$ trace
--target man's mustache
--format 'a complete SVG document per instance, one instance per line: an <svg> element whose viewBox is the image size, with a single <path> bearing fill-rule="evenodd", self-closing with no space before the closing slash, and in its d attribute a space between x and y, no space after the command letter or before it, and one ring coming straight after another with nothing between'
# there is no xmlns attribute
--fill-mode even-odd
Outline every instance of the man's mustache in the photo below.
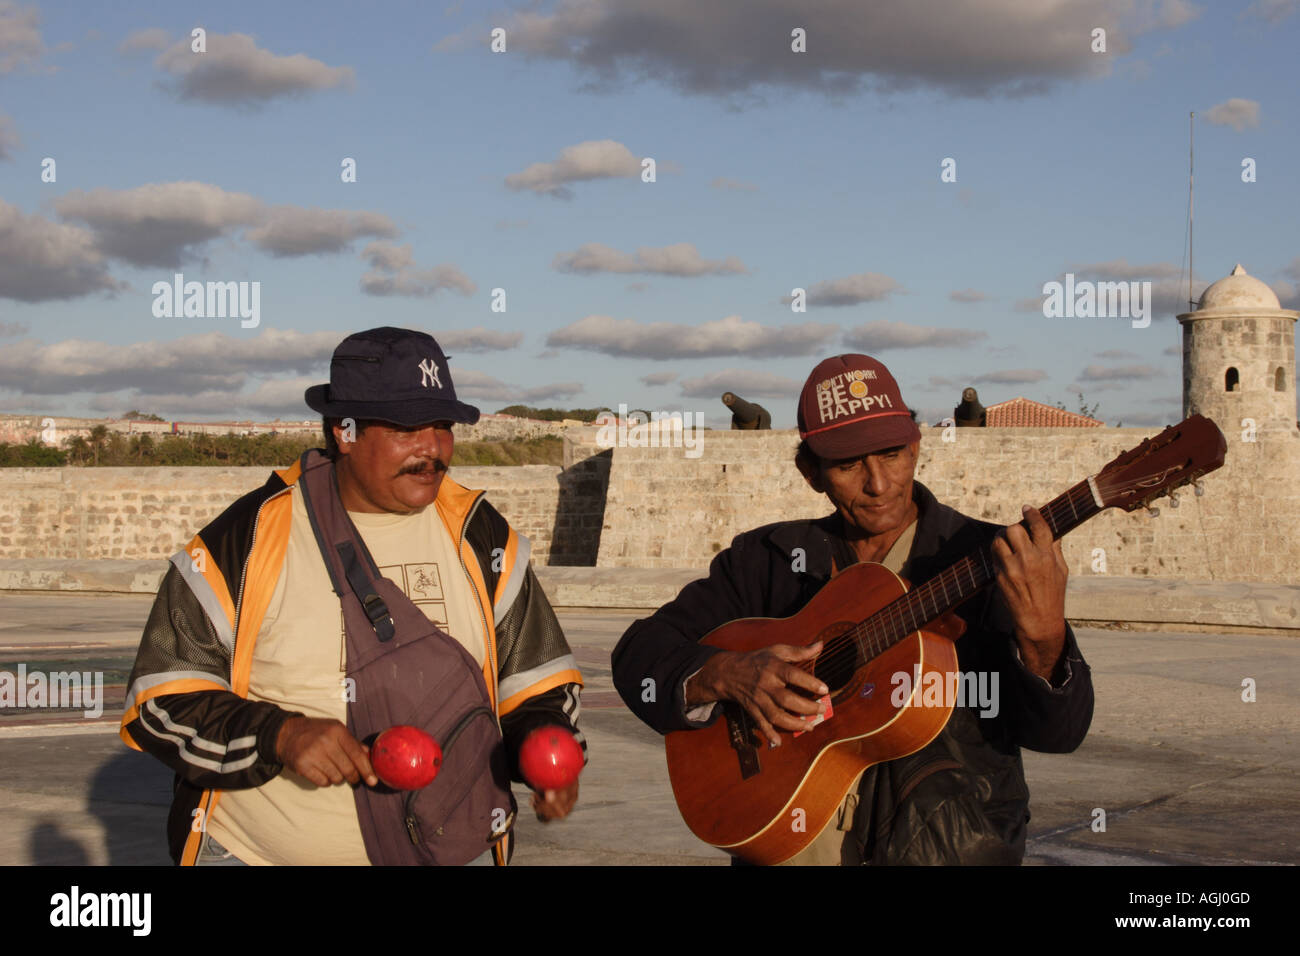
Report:
<svg viewBox="0 0 1300 956"><path fill-rule="evenodd" d="M448 465L440 460L436 459L431 461L424 460L405 466L399 470L398 475L413 474L421 474L429 472L440 473L448 471Z"/></svg>

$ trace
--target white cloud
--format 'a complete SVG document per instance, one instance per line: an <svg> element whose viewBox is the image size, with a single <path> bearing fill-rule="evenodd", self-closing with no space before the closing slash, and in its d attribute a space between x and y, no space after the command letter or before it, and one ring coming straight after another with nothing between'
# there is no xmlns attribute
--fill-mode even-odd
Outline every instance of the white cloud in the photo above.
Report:
<svg viewBox="0 0 1300 956"><path fill-rule="evenodd" d="M400 246L380 240L371 243L362 250L361 256L369 262L371 269L362 276L360 284L363 292L370 295L387 296L429 297L444 289L454 290L465 296L473 294L478 287L458 267L446 263L423 270L415 265L410 244Z"/></svg>
<svg viewBox="0 0 1300 956"><path fill-rule="evenodd" d="M836 279L817 282L807 289L806 304L810 306L847 306L884 300L902 288L894 279L881 274L866 272ZM780 300L789 305L794 296L785 296Z"/></svg>
<svg viewBox="0 0 1300 956"><path fill-rule="evenodd" d="M463 330L437 330L431 332L444 351L471 352L490 352L517 348L523 338L523 332L507 332L491 330L479 326Z"/></svg>
<svg viewBox="0 0 1300 956"><path fill-rule="evenodd" d="M669 372L655 372L641 377L640 381L647 386L652 387L662 386L671 383L677 379L677 373Z"/></svg>
<svg viewBox="0 0 1300 956"><path fill-rule="evenodd" d="M453 384L460 400L501 401L523 402L568 399L583 392L585 386L580 382L564 382L528 387L504 382L489 374L469 369L452 369Z"/></svg>
<svg viewBox="0 0 1300 956"><path fill-rule="evenodd" d="M1044 92L1060 81L1105 75L1116 56L1129 52L1136 36L1176 28L1199 13L1187 0L1078 0L1027 4L1021 0L923 0L873 5L866 16L861 0L766 0L745 5L647 0L566 0L548 8L532 7L492 18L491 25L506 29L511 53L569 63L588 77L587 88L606 89L657 81L684 93L728 97L801 89L836 95L871 89L884 92L921 88L938 89L956 97L1017 96ZM487 27L479 24L439 43L436 49L481 48ZM1108 56L1098 56L1090 50L1090 31L1099 24L1107 28ZM791 29L796 26L806 29L808 53L791 55Z"/></svg>
<svg viewBox="0 0 1300 956"><path fill-rule="evenodd" d="M1243 15L1252 15L1264 20L1272 25L1277 25L1300 9L1300 0L1257 0L1246 9Z"/></svg>
<svg viewBox="0 0 1300 956"><path fill-rule="evenodd" d="M346 334L326 331L306 333L268 328L248 337L208 331L168 341L151 341L120 345L74 338L47 345L31 339L9 344L0 352L0 386L26 394L57 395L75 392L109 392L132 388L138 395L192 394L216 390L229 395L237 394L251 376L320 372L317 382L327 379L330 355Z"/></svg>
<svg viewBox="0 0 1300 956"><path fill-rule="evenodd" d="M820 349L838 330L835 326L815 323L776 327L766 327L735 315L693 326L666 322L645 323L634 319L617 319L602 315L590 315L549 334L545 344L551 347L570 347L621 357L649 358L658 360L726 356L780 357L810 354Z"/></svg>
<svg viewBox="0 0 1300 956"><path fill-rule="evenodd" d="M522 172L508 175L504 185L513 190L527 190L564 199L572 199L574 194L567 184L606 178L639 178L641 174L641 158L634 156L626 146L613 140L584 141L564 148L556 161L533 163Z"/></svg>
<svg viewBox="0 0 1300 956"><path fill-rule="evenodd" d="M0 0L0 74L11 73L23 66L36 64L46 50L39 28L41 17L39 8L35 6L24 7L10 0Z"/></svg>
<svg viewBox="0 0 1300 956"><path fill-rule="evenodd" d="M398 228L388 216L373 212L336 210L279 205L269 209L267 222L246 232L245 237L275 257L298 256L312 254L336 253L347 249L354 240L365 237L394 238L399 234Z"/></svg>
<svg viewBox="0 0 1300 956"><path fill-rule="evenodd" d="M1247 128L1258 127L1260 118L1260 104L1256 101L1239 98L1233 98L1211 108L1204 114L1206 121L1214 125L1227 125L1240 132Z"/></svg>
<svg viewBox="0 0 1300 956"><path fill-rule="evenodd" d="M1080 382L1125 381L1134 381L1165 377L1167 372L1152 366L1144 365L1114 366L1087 365L1078 376Z"/></svg>
<svg viewBox="0 0 1300 956"><path fill-rule="evenodd" d="M939 376L931 376L925 388L929 389L952 388L963 388L970 385L981 384L999 384L1008 385L1031 384L1048 379L1048 373L1041 369L1012 369L979 374L962 378Z"/></svg>
<svg viewBox="0 0 1300 956"><path fill-rule="evenodd" d="M681 396L691 398L711 398L719 400L723 392L730 391L748 400L756 398L794 398L799 394L803 383L772 373L754 370L733 368L681 380Z"/></svg>
<svg viewBox="0 0 1300 956"><path fill-rule="evenodd" d="M222 105L259 105L280 96L289 96L354 85L356 72L350 67L333 67L303 54L279 55L258 47L252 37L239 33L223 34L207 33L205 53L194 53L189 35L177 41L156 57L155 65L174 79L170 89L182 100L196 100Z"/></svg>
<svg viewBox="0 0 1300 956"><path fill-rule="evenodd" d="M94 236L86 229L52 222L37 215L26 216L22 211L0 199L0 298L31 302L70 299L98 292L115 292L121 287L108 273L104 257L96 247Z"/></svg>
<svg viewBox="0 0 1300 956"><path fill-rule="evenodd" d="M90 191L73 190L54 201L54 207L62 218L85 223L94 231L98 247L104 254L143 267L175 268L198 247L237 228L258 223L265 214L261 201L247 194L228 192L214 185L189 181L146 185L120 191L100 187Z"/></svg>
<svg viewBox="0 0 1300 956"><path fill-rule="evenodd" d="M734 255L722 260L705 260L693 244L684 242L662 247L639 247L635 254L625 253L599 243L588 243L573 252L558 253L553 260L553 268L562 272L585 274L604 272L631 274L653 274L683 277L745 273L749 270Z"/></svg>

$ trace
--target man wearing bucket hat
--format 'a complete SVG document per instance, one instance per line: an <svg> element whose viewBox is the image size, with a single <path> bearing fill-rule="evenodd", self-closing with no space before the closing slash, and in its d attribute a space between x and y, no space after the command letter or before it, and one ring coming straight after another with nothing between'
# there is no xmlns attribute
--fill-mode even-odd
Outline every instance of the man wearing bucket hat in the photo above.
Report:
<svg viewBox="0 0 1300 956"><path fill-rule="evenodd" d="M357 698L350 658L358 647L384 652L433 643L468 675L500 732L477 725L487 744L464 750L473 734L457 730L459 754L504 753L503 771L469 768L477 776L519 776L517 748L530 731L547 724L568 727L586 750L577 722L581 677L555 616L529 565L529 544L477 493L450 479L454 424L475 424L480 411L456 398L446 356L428 333L380 327L346 337L332 355L329 383L307 389L305 402L324 417L325 453L313 451L228 508L172 558L144 632L130 683L121 734L128 746L149 752L177 772L176 789L168 826L172 857L180 864L365 864L369 862L438 862L438 844L424 857L407 846L400 813L377 828L397 829L398 856L377 856L376 825L364 823L368 796L352 788L380 787L366 746L348 730ZM495 816L473 863L506 863L511 851L513 811ZM533 807L543 821L566 817L577 799L577 783L533 794ZM388 697L408 675L395 662L387 683L367 684L370 693ZM405 804L411 845L420 833L420 803ZM440 686L435 694L417 690L411 699L449 699L458 691ZM350 536L348 549L326 559L335 536Z"/></svg>
<svg viewBox="0 0 1300 956"><path fill-rule="evenodd" d="M740 535L712 561L708 577L691 583L671 602L627 630L613 653L615 685L632 711L660 733L706 726L719 717L718 701L733 701L744 707L773 747L819 712L826 686L796 664L815 657L821 646L776 645L744 655L698 644L702 637L723 623L748 617L786 618L800 611L837 570L859 561L879 562L912 582L923 582L979 546L992 542L998 582L956 610L967 626L957 645L960 671L986 675L997 699L959 704L940 735L915 754L870 767L861 775L826 828L791 864L1019 864L1023 859L1029 810L1020 747L1045 752L1070 752L1082 742L1091 721L1093 694L1089 671L1063 614L1067 566L1040 512L1025 506L1026 525L1004 528L967 517L940 503L914 476L921 435L888 368L869 355L847 354L826 359L813 369L800 394L797 419L801 440L794 463L811 488L826 495L835 511L820 519L779 522ZM671 691L647 702L639 691L647 677Z"/></svg>

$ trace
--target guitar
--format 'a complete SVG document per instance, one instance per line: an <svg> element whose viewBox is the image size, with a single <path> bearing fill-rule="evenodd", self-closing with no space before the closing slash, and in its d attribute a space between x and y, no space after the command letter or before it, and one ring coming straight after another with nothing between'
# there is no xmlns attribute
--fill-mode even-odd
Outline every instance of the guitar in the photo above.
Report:
<svg viewBox="0 0 1300 956"><path fill-rule="evenodd" d="M823 640L821 654L796 666L812 671L830 690L830 716L806 731L783 738L781 747L769 750L748 713L738 703L722 702L723 718L706 727L667 734L667 764L674 795L685 822L700 839L754 864L782 863L804 850L828 823L858 775L871 765L912 754L937 737L953 710L952 694L922 705L921 687L946 686L959 670L955 643L964 625L951 611L994 581L995 567L989 547L982 547L914 589L882 565L858 562L832 578L802 610L788 619L746 618L722 625L703 637L702 644L745 653L780 643L804 646ZM1131 512L1185 484L1194 482L1222 466L1227 449L1224 436L1213 422L1198 414L1142 442L1040 509L1056 540L1110 506ZM908 693L890 693L892 674L917 676Z"/></svg>

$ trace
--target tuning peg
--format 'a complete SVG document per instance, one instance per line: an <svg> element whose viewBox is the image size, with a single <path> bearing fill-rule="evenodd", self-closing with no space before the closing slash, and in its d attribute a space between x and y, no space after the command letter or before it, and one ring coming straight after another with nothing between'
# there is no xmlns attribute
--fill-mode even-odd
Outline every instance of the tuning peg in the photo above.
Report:
<svg viewBox="0 0 1300 956"><path fill-rule="evenodd" d="M1179 507L1179 500L1176 494L1170 492L1169 496L1170 507L1175 509Z"/></svg>
<svg viewBox="0 0 1300 956"><path fill-rule="evenodd" d="M1148 505L1147 510L1150 517L1155 518L1159 516L1160 512L1159 508L1152 507Z"/></svg>
<svg viewBox="0 0 1300 956"><path fill-rule="evenodd" d="M1195 496L1199 497L1203 496L1204 492L1204 488L1203 484L1199 481L1195 481L1193 484Z"/></svg>

